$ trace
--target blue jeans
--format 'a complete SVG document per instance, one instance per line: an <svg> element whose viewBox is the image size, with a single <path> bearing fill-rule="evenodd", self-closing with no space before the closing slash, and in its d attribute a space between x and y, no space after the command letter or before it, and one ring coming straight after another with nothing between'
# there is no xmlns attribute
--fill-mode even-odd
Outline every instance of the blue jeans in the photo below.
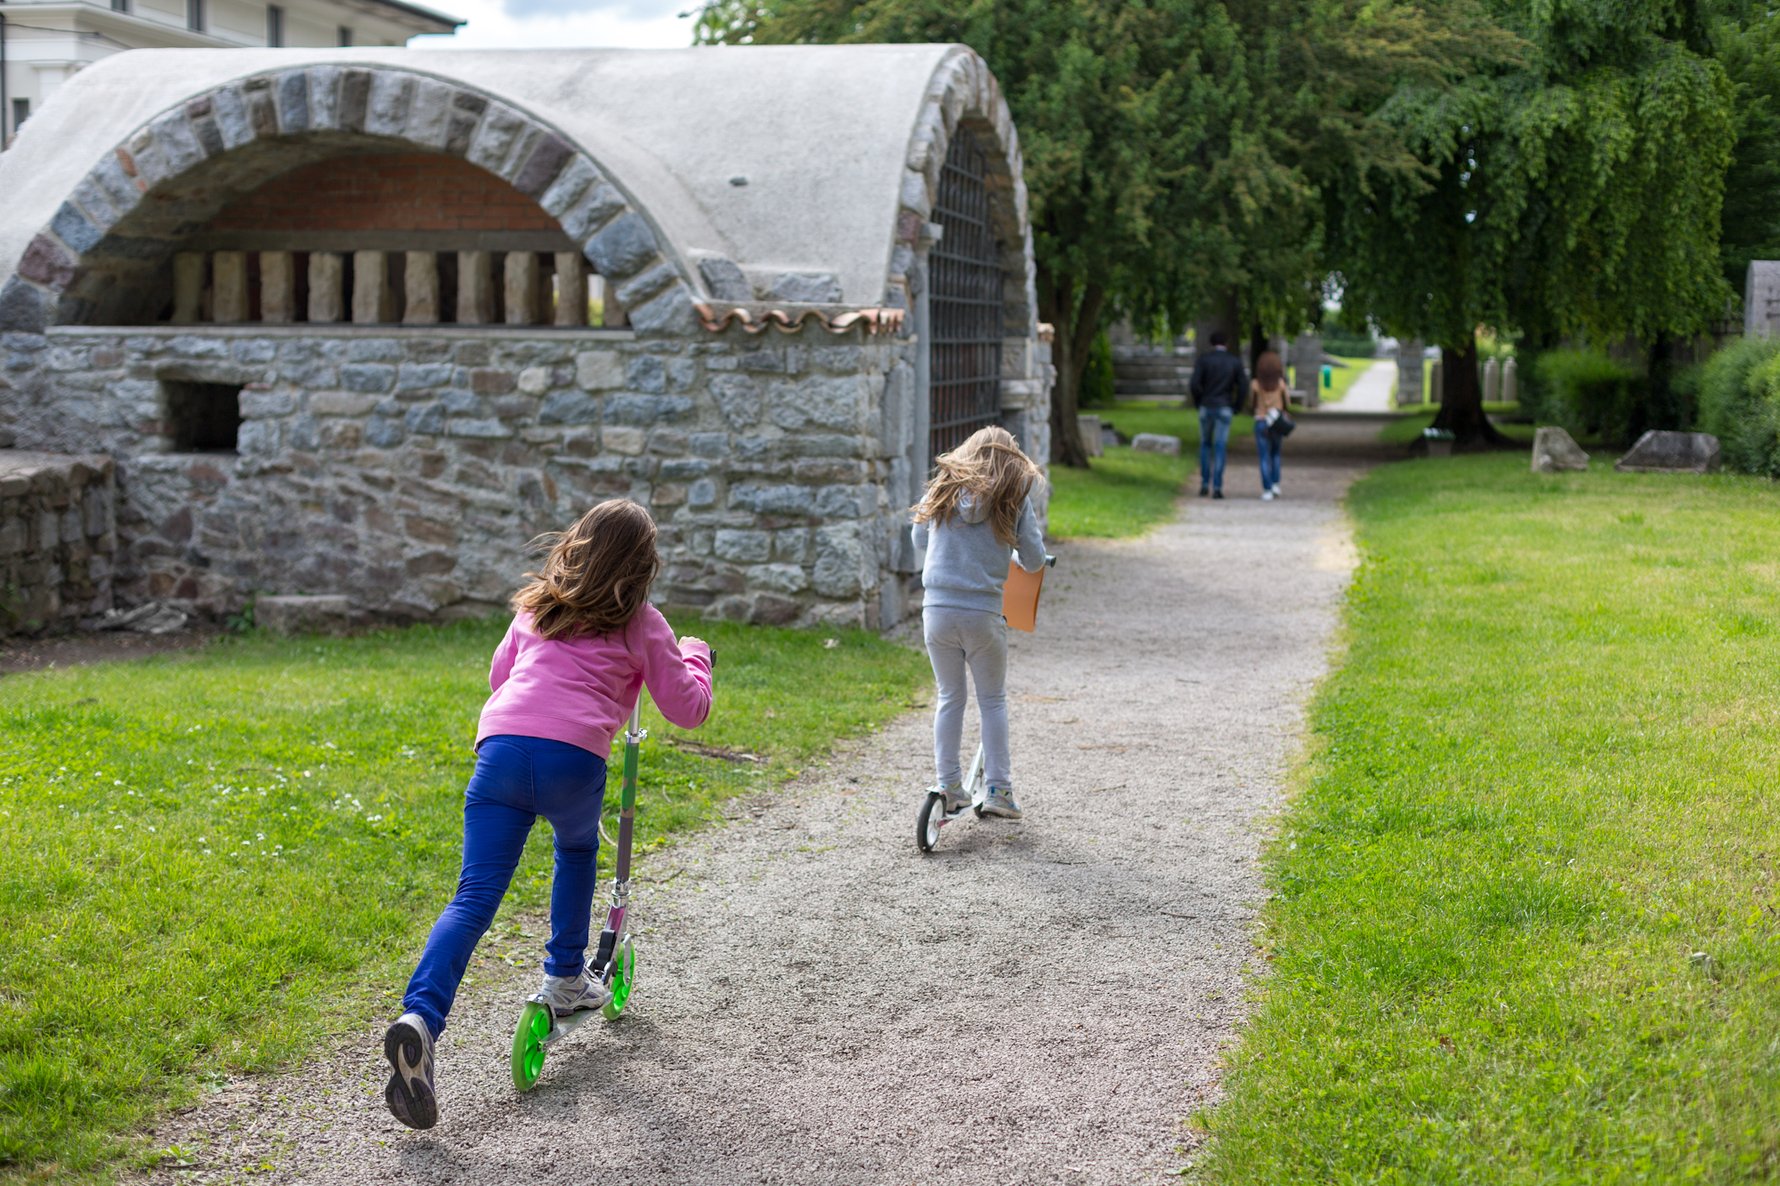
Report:
<svg viewBox="0 0 1780 1186"><path fill-rule="evenodd" d="M1263 490L1268 490L1278 485L1280 481L1281 442L1273 438L1264 421L1258 419L1255 423L1256 444Z"/></svg>
<svg viewBox="0 0 1780 1186"><path fill-rule="evenodd" d="M1203 407L1198 408L1201 440L1200 450L1201 488L1208 485L1217 490L1221 490L1225 470L1227 441L1235 410L1230 407Z"/></svg>
<svg viewBox="0 0 1780 1186"><path fill-rule="evenodd" d="M495 917L537 815L545 816L554 829L555 867L551 900L551 936L543 969L550 975L571 976L582 971L597 877L595 863L600 812L606 783L606 760L567 742L503 735L484 738L478 750L477 765L466 789L462 870L455 895L435 924L403 998L404 1009L421 1015L436 1038L442 1031L472 951Z"/></svg>

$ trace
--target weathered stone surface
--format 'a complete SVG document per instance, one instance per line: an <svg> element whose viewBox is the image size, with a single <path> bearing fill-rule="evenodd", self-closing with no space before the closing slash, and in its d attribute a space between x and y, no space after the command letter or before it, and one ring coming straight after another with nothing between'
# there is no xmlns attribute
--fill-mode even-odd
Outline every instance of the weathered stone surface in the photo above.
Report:
<svg viewBox="0 0 1780 1186"><path fill-rule="evenodd" d="M727 258L712 256L701 259L698 265L700 273L713 300L721 302L746 302L754 299L753 289L739 266Z"/></svg>
<svg viewBox="0 0 1780 1186"><path fill-rule="evenodd" d="M1557 427L1539 427L1536 432L1532 451L1531 470L1537 473L1548 473L1570 471L1586 471L1590 458L1564 429Z"/></svg>
<svg viewBox="0 0 1780 1186"><path fill-rule="evenodd" d="M1716 471L1721 463L1719 440L1711 434L1652 430L1646 432L1615 465L1616 470L1630 472L1676 473L1703 473Z"/></svg>
<svg viewBox="0 0 1780 1186"><path fill-rule="evenodd" d="M345 312L344 275L344 257L338 253L316 252L309 255L308 270L308 320L312 323L335 323L341 321Z"/></svg>
<svg viewBox="0 0 1780 1186"><path fill-rule="evenodd" d="M613 220L590 239L585 248L586 258L601 275L616 279L627 277L642 268L657 252L654 234L648 224L639 214L628 213Z"/></svg>
<svg viewBox="0 0 1780 1186"><path fill-rule="evenodd" d="M1745 303L1745 335L1752 337L1780 337L1780 260L1756 260L1749 264L1746 280Z"/></svg>
<svg viewBox="0 0 1780 1186"><path fill-rule="evenodd" d="M831 273L785 272L773 276L765 285L765 299L790 303L823 304L839 304L844 298L838 277Z"/></svg>
<svg viewBox="0 0 1780 1186"><path fill-rule="evenodd" d="M353 624L354 615L351 598L341 595L262 595L256 599L254 606L254 625L275 634L326 633L345 631Z"/></svg>
<svg viewBox="0 0 1780 1186"><path fill-rule="evenodd" d="M1091 415L1080 415L1078 418L1079 432L1088 456L1101 456L1103 452L1101 419L1097 416Z"/></svg>
<svg viewBox="0 0 1780 1186"><path fill-rule="evenodd" d="M294 254L287 252L268 251L260 253L261 299L260 320L273 324L289 323L296 321L297 281Z"/></svg>
<svg viewBox="0 0 1780 1186"><path fill-rule="evenodd" d="M577 354L575 358L577 385L589 390L604 390L622 387L625 381L625 359L614 352L600 351Z"/></svg>
<svg viewBox="0 0 1780 1186"><path fill-rule="evenodd" d="M1132 444L1133 451L1173 455L1179 455L1181 451L1181 443L1179 438L1173 435L1152 433L1138 433L1133 437Z"/></svg>

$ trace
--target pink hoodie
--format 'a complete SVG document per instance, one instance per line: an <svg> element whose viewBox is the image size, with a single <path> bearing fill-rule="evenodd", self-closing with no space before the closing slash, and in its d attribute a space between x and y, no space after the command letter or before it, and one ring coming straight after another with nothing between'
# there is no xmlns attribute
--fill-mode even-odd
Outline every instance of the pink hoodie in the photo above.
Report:
<svg viewBox="0 0 1780 1186"><path fill-rule="evenodd" d="M705 722L713 699L709 648L700 641L681 647L662 613L647 603L623 630L606 635L546 641L534 631L530 614L518 614L493 656L490 675L491 694L481 714L476 743L494 735L516 735L566 742L608 759L614 736L627 720L644 684L664 718L682 728L694 728Z"/></svg>

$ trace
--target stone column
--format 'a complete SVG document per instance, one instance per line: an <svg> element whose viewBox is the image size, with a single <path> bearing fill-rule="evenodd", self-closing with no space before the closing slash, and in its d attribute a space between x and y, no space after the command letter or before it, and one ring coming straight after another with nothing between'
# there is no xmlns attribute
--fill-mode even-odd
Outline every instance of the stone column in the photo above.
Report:
<svg viewBox="0 0 1780 1186"><path fill-rule="evenodd" d="M1504 364L1502 370L1502 381L1501 400L1506 403L1518 403L1518 368L1516 359L1510 357Z"/></svg>
<svg viewBox="0 0 1780 1186"><path fill-rule="evenodd" d="M437 254L429 251L412 251L405 253L404 284L405 308L402 321L407 324L435 324L439 323L440 285Z"/></svg>
<svg viewBox="0 0 1780 1186"><path fill-rule="evenodd" d="M285 324L296 321L297 286L294 255L288 252L261 252L260 257L261 301L261 322L276 324Z"/></svg>
<svg viewBox="0 0 1780 1186"><path fill-rule="evenodd" d="M456 319L459 324L480 325L491 323L494 313L494 297L492 255L485 251L458 252L458 286Z"/></svg>
<svg viewBox="0 0 1780 1186"><path fill-rule="evenodd" d="M1486 361L1483 367L1482 380L1482 398L1484 402L1489 403L1499 402L1500 396L1500 365L1497 359L1491 358Z"/></svg>
<svg viewBox="0 0 1780 1186"><path fill-rule="evenodd" d="M1749 337L1780 337L1780 260L1759 260L1750 262L1746 280L1745 319L1745 335Z"/></svg>
<svg viewBox="0 0 1780 1186"><path fill-rule="evenodd" d="M1444 368L1444 358L1434 362L1430 375L1430 382L1429 403L1436 405L1443 403Z"/></svg>
<svg viewBox="0 0 1780 1186"><path fill-rule="evenodd" d="M248 286L247 255L242 251L220 251L213 254L213 321L220 324L246 322L249 318L250 305Z"/></svg>
<svg viewBox="0 0 1780 1186"><path fill-rule="evenodd" d="M310 253L308 267L308 321L312 323L337 323L343 320L345 310L344 287L344 258L340 253Z"/></svg>
<svg viewBox="0 0 1780 1186"><path fill-rule="evenodd" d="M587 262L579 252L555 253L554 261L557 286L554 321L557 326L586 326L589 321L589 294Z"/></svg>
<svg viewBox="0 0 1780 1186"><path fill-rule="evenodd" d="M1324 349L1319 335L1305 332L1298 337L1293 347L1291 360L1295 370L1299 397L1305 408L1315 408L1320 402L1321 362Z"/></svg>
<svg viewBox="0 0 1780 1186"><path fill-rule="evenodd" d="M538 304L539 282L538 254L533 251L506 253L504 268L504 321L510 325L528 326L540 323Z"/></svg>
<svg viewBox="0 0 1780 1186"><path fill-rule="evenodd" d="M353 253L352 321L358 324L388 324L395 321L395 295L390 284L387 253L380 251L361 250Z"/></svg>
<svg viewBox="0 0 1780 1186"><path fill-rule="evenodd" d="M175 324L193 324L200 320L202 313L206 266L206 255L193 252L181 252L174 256L174 307L172 319Z"/></svg>
<svg viewBox="0 0 1780 1186"><path fill-rule="evenodd" d="M1424 400L1423 379L1424 346L1419 340L1406 340L1399 343L1397 361L1398 374L1397 403L1400 408L1420 405Z"/></svg>
<svg viewBox="0 0 1780 1186"><path fill-rule="evenodd" d="M601 326L608 328L625 328L628 324L628 317L625 307L616 295L615 286L607 281L604 277L596 276L602 298L602 315Z"/></svg>

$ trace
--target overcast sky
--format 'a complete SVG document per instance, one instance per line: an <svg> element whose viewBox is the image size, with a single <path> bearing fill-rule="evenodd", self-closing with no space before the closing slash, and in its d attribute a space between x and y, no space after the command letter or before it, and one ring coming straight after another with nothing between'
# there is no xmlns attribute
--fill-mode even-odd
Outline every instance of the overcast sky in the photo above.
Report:
<svg viewBox="0 0 1780 1186"><path fill-rule="evenodd" d="M691 44L691 18L681 19L677 14L697 6L699 0L422 0L427 6L467 21L454 38L418 37L409 43L418 48L549 48L586 46L649 48L684 48Z"/></svg>

